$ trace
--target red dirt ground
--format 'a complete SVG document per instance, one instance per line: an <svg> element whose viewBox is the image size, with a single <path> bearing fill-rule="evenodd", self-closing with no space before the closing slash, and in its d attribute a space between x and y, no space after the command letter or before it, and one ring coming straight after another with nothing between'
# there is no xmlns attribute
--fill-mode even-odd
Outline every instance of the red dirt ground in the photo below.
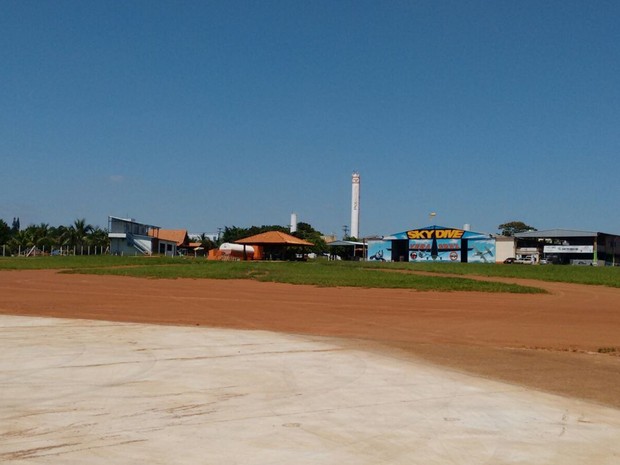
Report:
<svg viewBox="0 0 620 465"><path fill-rule="evenodd" d="M564 395L588 400L620 408L620 289L511 279L503 281L533 285L547 289L550 295L491 294L464 292L449 293L349 288L322 288L257 282L246 280L157 280L122 277L60 274L54 271L0 271L0 313L180 325L195 325L341 337L352 339L361 349L373 350L390 348L395 356L413 356L454 369ZM615 349L611 354L598 352Z"/></svg>

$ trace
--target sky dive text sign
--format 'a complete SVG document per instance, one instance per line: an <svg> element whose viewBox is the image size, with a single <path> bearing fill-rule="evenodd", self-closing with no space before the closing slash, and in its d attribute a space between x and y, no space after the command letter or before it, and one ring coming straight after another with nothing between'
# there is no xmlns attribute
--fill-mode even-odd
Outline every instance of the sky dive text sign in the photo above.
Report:
<svg viewBox="0 0 620 465"><path fill-rule="evenodd" d="M421 239L461 239L466 231L458 229L451 229L446 228L442 229L420 229L407 231L407 237L412 240Z"/></svg>

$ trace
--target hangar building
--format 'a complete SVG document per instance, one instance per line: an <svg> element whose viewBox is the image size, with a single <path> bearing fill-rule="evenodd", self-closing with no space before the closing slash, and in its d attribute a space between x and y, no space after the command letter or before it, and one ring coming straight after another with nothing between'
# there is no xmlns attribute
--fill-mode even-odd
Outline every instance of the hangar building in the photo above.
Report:
<svg viewBox="0 0 620 465"><path fill-rule="evenodd" d="M606 233L561 229L553 229L542 231L532 231L515 234L516 246L515 252L517 259L526 260L530 259L534 262L545 260L550 263L559 264L592 265L605 265L616 266L620 264L620 236Z"/></svg>
<svg viewBox="0 0 620 465"><path fill-rule="evenodd" d="M398 261L421 262L434 261L438 262L487 263L496 263L496 241L492 235L436 225L410 230L384 237L380 240L368 240L368 261Z"/></svg>

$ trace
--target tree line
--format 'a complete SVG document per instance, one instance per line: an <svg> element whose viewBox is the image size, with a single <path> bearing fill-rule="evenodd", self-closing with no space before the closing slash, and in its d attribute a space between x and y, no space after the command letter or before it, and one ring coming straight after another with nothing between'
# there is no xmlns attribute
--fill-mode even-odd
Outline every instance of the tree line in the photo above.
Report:
<svg viewBox="0 0 620 465"><path fill-rule="evenodd" d="M40 251L49 252L63 248L72 249L76 254L86 253L82 250L92 247L105 250L109 247L108 230L87 223L85 219L76 219L73 224L67 226L61 225L57 227L44 223L30 225L23 229L20 228L20 218L14 218L10 227L5 220L0 219L0 246L5 254L14 254L35 248Z"/></svg>
<svg viewBox="0 0 620 465"><path fill-rule="evenodd" d="M72 253L81 254L90 247L106 250L109 246L108 230L87 223L86 219L77 219L69 226L51 226L47 223L33 224L21 230L19 218L13 218L12 225L0 218L0 254L14 255L34 248L47 253L67 247ZM289 228L278 225L264 225L245 228L234 226L224 228L217 240L213 241L205 234L201 234L198 240L205 250L216 248L224 242L232 242L247 237L269 231L279 231L289 233ZM301 222L297 226L297 231L291 235L315 244L312 251L318 254L326 252L328 248L320 231L315 230L310 224Z"/></svg>

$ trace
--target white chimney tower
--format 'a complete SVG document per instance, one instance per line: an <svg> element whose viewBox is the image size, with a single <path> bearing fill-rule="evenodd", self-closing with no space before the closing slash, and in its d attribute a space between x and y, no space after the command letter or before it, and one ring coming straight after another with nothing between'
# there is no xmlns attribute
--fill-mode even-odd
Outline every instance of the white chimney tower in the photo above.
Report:
<svg viewBox="0 0 620 465"><path fill-rule="evenodd" d="M352 196L351 219L351 232L350 234L352 237L359 238L359 218L360 196L360 176L358 172L353 172L352 177Z"/></svg>
<svg viewBox="0 0 620 465"><path fill-rule="evenodd" d="M292 214L291 212L290 227L290 233L293 233L297 231L297 214L293 212Z"/></svg>

